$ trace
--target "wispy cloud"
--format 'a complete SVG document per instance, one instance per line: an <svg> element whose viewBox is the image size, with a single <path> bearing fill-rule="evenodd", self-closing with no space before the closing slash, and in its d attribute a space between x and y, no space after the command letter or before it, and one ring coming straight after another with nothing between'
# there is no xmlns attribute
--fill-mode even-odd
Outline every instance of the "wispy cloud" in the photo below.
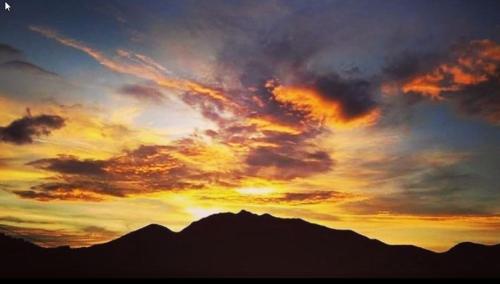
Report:
<svg viewBox="0 0 500 284"><path fill-rule="evenodd" d="M166 99L162 92L153 86L150 86L138 84L129 84L122 87L118 90L118 93L135 99L141 102L161 103Z"/></svg>
<svg viewBox="0 0 500 284"><path fill-rule="evenodd" d="M216 100L223 101L227 101L223 94L218 90L208 87L193 81L171 77L167 75L166 68L149 57L120 49L116 51L119 59L110 58L100 51L89 46L84 43L68 37L63 36L56 31L48 28L34 26L30 26L31 30L56 41L66 46L74 48L87 54L104 66L115 72L131 75L144 79L155 81L159 86L175 90L193 92L211 97Z"/></svg>
<svg viewBox="0 0 500 284"><path fill-rule="evenodd" d="M0 64L0 68L5 69L13 70L17 70L31 73L37 75L58 76L56 73L47 70L29 62L22 60L12 60Z"/></svg>

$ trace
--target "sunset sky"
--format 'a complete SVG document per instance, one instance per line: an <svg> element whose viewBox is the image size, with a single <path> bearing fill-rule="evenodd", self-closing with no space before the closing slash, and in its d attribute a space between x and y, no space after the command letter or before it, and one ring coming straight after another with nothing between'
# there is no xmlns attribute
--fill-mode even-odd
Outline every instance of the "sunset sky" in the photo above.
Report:
<svg viewBox="0 0 500 284"><path fill-rule="evenodd" d="M412 244L442 252L459 242L500 243L500 1L460 1L400 0L306 1L112 1L12 1L11 12L0 12L0 231L25 238L44 246L70 245L78 247L103 242L154 222L178 231L197 219L218 212L246 210L283 217L300 218L334 228L349 229L390 244Z"/></svg>

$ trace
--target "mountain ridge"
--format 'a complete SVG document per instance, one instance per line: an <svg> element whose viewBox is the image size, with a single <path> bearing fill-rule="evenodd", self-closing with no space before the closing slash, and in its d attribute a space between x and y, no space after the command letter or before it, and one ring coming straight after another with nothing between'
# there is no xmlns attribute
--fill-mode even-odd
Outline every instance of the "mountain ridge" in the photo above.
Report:
<svg viewBox="0 0 500 284"><path fill-rule="evenodd" d="M11 250L0 259L0 276L25 277L218 277L430 277L483 277L500 276L500 245L490 246L465 242L457 245L442 253L437 253L412 245L390 245L378 240L369 238L350 230L337 230L295 218L280 218L267 214L259 215L243 210L238 213L217 213L194 222L179 232L174 232L166 227L156 224L151 224L107 242L83 248L42 248L24 241L25 246L9 237L0 236L0 248L8 247L15 242L18 249Z"/></svg>

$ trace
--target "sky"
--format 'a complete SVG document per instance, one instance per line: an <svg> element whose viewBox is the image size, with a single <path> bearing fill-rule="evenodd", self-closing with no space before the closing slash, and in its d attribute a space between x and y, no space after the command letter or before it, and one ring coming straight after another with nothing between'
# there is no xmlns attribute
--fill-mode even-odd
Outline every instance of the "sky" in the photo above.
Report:
<svg viewBox="0 0 500 284"><path fill-rule="evenodd" d="M300 218L337 229L349 229L390 244L412 244L443 252L459 242L500 243L500 5L499 1L420 0L217 1L47 0L32 1L10 0L11 11L0 12L0 231L24 238L46 247L65 245L79 247L104 242L154 222L179 232L192 222L214 213L245 210L289 218Z"/></svg>

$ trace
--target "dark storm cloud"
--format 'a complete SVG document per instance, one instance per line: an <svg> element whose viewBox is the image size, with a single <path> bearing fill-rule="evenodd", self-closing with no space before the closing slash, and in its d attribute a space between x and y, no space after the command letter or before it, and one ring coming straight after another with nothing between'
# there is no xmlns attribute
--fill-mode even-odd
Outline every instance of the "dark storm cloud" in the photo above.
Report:
<svg viewBox="0 0 500 284"><path fill-rule="evenodd" d="M52 131L63 127L65 123L64 119L61 116L43 114L35 116L28 115L12 122L8 125L4 127L0 127L0 141L20 145L33 143L33 139L37 137L49 135Z"/></svg>
<svg viewBox="0 0 500 284"><path fill-rule="evenodd" d="M165 97L164 97L163 93L156 88L151 86L142 85L138 84L129 84L131 85L126 85L119 89L120 94L134 98L139 101L146 102L156 103L160 103L164 101Z"/></svg>

